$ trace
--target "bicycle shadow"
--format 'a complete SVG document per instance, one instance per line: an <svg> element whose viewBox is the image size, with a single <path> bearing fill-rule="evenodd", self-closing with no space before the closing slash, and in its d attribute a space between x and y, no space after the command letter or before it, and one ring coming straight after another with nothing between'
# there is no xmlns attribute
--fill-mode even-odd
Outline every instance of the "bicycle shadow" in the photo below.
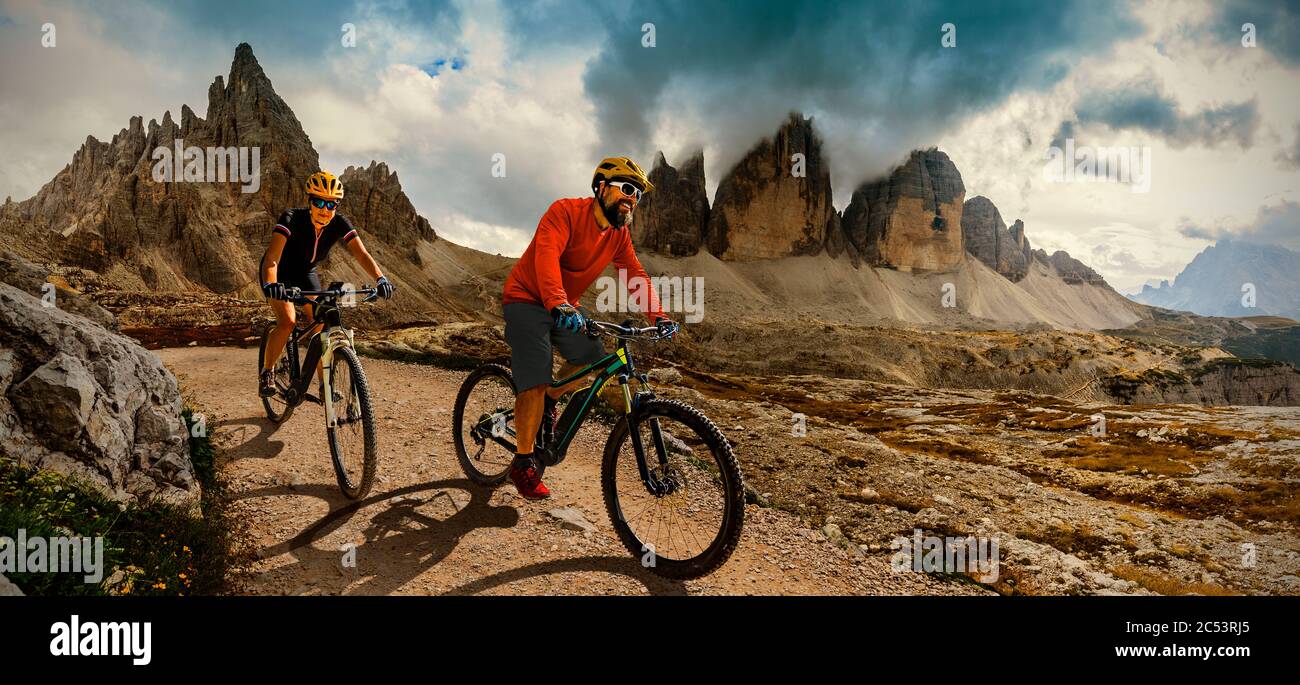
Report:
<svg viewBox="0 0 1300 685"><path fill-rule="evenodd" d="M279 457L286 445L285 441L272 439L279 426L262 415L256 415L235 419L223 419L216 422L210 427L213 435L221 434L223 463L227 463L247 459L274 459Z"/></svg>
<svg viewBox="0 0 1300 685"><path fill-rule="evenodd" d="M474 530L491 527L509 528L518 522L518 511L512 507L489 504L491 492L475 486L466 478L405 486L357 501L346 500L333 485L312 485L300 487L277 486L248 491L234 499L289 495L317 497L330 505L331 511L289 539L263 548L257 554L262 558L290 554L295 562L274 569L274 573L288 577L311 578L314 589L333 594L390 594L444 559L454 550L464 535ZM414 497L420 493L430 493L427 499L416 498L395 503L375 513L361 533L362 543L355 543L356 569L342 567L345 550L316 547L314 543L328 536L350 521L359 511L401 497ZM417 507L437 501L448 515L441 518L418 511ZM454 489L469 493L469 501L463 504L450 494Z"/></svg>
<svg viewBox="0 0 1300 685"><path fill-rule="evenodd" d="M469 595L481 593L490 589L529 578L559 573L596 572L623 575L642 583L650 594L657 596L687 596L684 584L660 577L640 567L631 556L587 556L585 557L549 560L479 578L446 591L441 595Z"/></svg>
<svg viewBox="0 0 1300 685"><path fill-rule="evenodd" d="M345 499L334 485L276 486L247 491L233 499L246 499L289 495L317 497L331 506L331 511L286 541L264 547L257 554L260 559L289 554L295 561L267 572L289 579L309 579L310 589L330 594L369 595L389 595L442 561L454 550L466 533L483 528L511 528L519 522L519 511L511 506L489 504L492 491L463 478L407 486L356 501ZM554 560L505 571L461 585L442 594L471 594L532 577L565 572L601 572L625 575L641 582L652 595L685 595L684 585L658 577L641 568L632 557L607 556ZM323 548L313 545L348 523L360 510L401 497L406 498L375 513L361 534L364 542L355 546L356 570L342 567L345 550ZM450 514L443 518L430 515L416 508L437 501ZM462 505L449 493L455 489L469 494L469 501ZM427 499L413 498L420 493L431 493Z"/></svg>

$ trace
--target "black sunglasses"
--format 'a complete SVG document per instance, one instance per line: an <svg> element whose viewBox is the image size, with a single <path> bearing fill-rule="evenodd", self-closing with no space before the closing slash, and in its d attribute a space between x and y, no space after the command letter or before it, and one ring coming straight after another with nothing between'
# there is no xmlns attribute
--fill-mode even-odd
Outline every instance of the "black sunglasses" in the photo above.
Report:
<svg viewBox="0 0 1300 685"><path fill-rule="evenodd" d="M312 205L319 209L334 210L337 206L337 202L314 197L309 199Z"/></svg>
<svg viewBox="0 0 1300 685"><path fill-rule="evenodd" d="M626 182L608 181L608 185L618 189L625 195L633 198L639 201L642 196L642 190L632 183Z"/></svg>

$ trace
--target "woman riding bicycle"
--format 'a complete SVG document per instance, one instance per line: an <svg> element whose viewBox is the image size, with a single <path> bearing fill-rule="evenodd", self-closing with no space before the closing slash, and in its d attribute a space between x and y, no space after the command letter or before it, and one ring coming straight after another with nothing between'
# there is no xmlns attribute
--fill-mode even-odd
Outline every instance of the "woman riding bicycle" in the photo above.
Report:
<svg viewBox="0 0 1300 685"><path fill-rule="evenodd" d="M260 374L259 393L266 398L276 393L272 368L295 327L296 315L292 303L287 300L287 290L291 287L307 290L321 290L321 282L316 269L336 243L342 242L364 270L376 279L376 289L381 297L390 298L396 289L383 275L378 265L365 248L356 230L344 216L336 212L344 196L343 184L336 176L322 171L311 175L304 186L310 206L285 210L273 228L271 240L261 264L261 286L278 323L268 339L264 357L265 365ZM309 319L313 316L311 305L306 305L306 312Z"/></svg>

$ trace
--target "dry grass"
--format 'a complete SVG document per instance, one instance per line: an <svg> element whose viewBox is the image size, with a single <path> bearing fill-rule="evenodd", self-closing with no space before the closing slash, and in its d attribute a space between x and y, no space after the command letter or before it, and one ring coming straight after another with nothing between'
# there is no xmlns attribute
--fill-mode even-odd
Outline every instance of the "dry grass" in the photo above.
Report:
<svg viewBox="0 0 1300 685"><path fill-rule="evenodd" d="M1141 528L1148 528L1151 524L1140 516L1133 512L1127 511L1121 511L1116 516L1117 519Z"/></svg>
<svg viewBox="0 0 1300 685"><path fill-rule="evenodd" d="M713 374L682 368L682 385L689 387L711 398L736 401L758 401L765 400L810 417L816 417L837 425L851 426L870 433L902 429L914 423L907 418L881 413L890 405L868 401L825 400L805 394L801 391L778 387L770 384L722 374Z"/></svg>
<svg viewBox="0 0 1300 685"><path fill-rule="evenodd" d="M987 465L998 463L992 456L980 450L950 442L942 440L929 438L911 439L898 437L894 435L883 435L879 437L886 445L900 450L953 460Z"/></svg>
<svg viewBox="0 0 1300 685"><path fill-rule="evenodd" d="M1291 453L1282 451L1271 452L1285 459L1271 459L1256 457L1237 457L1230 460L1228 464L1231 469L1243 475L1259 478L1267 478L1279 480L1300 480L1300 464L1295 461Z"/></svg>
<svg viewBox="0 0 1300 685"><path fill-rule="evenodd" d="M1196 466L1208 463L1209 457L1174 443L1154 443L1144 439L1126 440L1116 434L1111 434L1105 440L1089 436L1079 438L1074 445L1067 448L1045 451L1044 456L1065 459L1067 464L1075 468L1096 471L1136 474L1144 471L1161 475L1178 477L1192 475L1197 472Z"/></svg>
<svg viewBox="0 0 1300 685"><path fill-rule="evenodd" d="M1016 533L1017 537L1047 545L1064 552L1072 554L1095 554L1110 546L1117 545L1131 552L1135 551L1139 548L1131 540L1130 536L1126 534L1124 542L1118 543L1093 531L1089 525L1083 524L1076 527L1068 524L1057 524L1043 528L1022 530Z"/></svg>
<svg viewBox="0 0 1300 685"><path fill-rule="evenodd" d="M1185 581L1153 570L1130 564L1125 564L1112 567L1108 570L1115 576L1135 583L1153 592L1163 595L1194 595L1230 596L1243 594L1242 592L1230 589L1217 584Z"/></svg>

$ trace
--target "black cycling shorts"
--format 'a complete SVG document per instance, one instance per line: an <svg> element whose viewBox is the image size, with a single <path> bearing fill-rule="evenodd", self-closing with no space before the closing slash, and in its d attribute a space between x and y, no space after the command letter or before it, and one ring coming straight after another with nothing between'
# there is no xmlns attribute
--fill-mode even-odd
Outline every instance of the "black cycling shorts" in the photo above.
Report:
<svg viewBox="0 0 1300 685"><path fill-rule="evenodd" d="M511 369L517 392L552 383L553 350L558 350L563 358L571 364L584 365L597 361L606 354L601 341L570 330L556 330L553 316L543 306L527 303L508 303L503 306L505 325L505 338L511 349Z"/></svg>
<svg viewBox="0 0 1300 685"><path fill-rule="evenodd" d="M305 290L318 291L322 290L320 277L314 268L304 273L292 274L284 274L279 276L279 282L283 283L288 287L295 287Z"/></svg>

